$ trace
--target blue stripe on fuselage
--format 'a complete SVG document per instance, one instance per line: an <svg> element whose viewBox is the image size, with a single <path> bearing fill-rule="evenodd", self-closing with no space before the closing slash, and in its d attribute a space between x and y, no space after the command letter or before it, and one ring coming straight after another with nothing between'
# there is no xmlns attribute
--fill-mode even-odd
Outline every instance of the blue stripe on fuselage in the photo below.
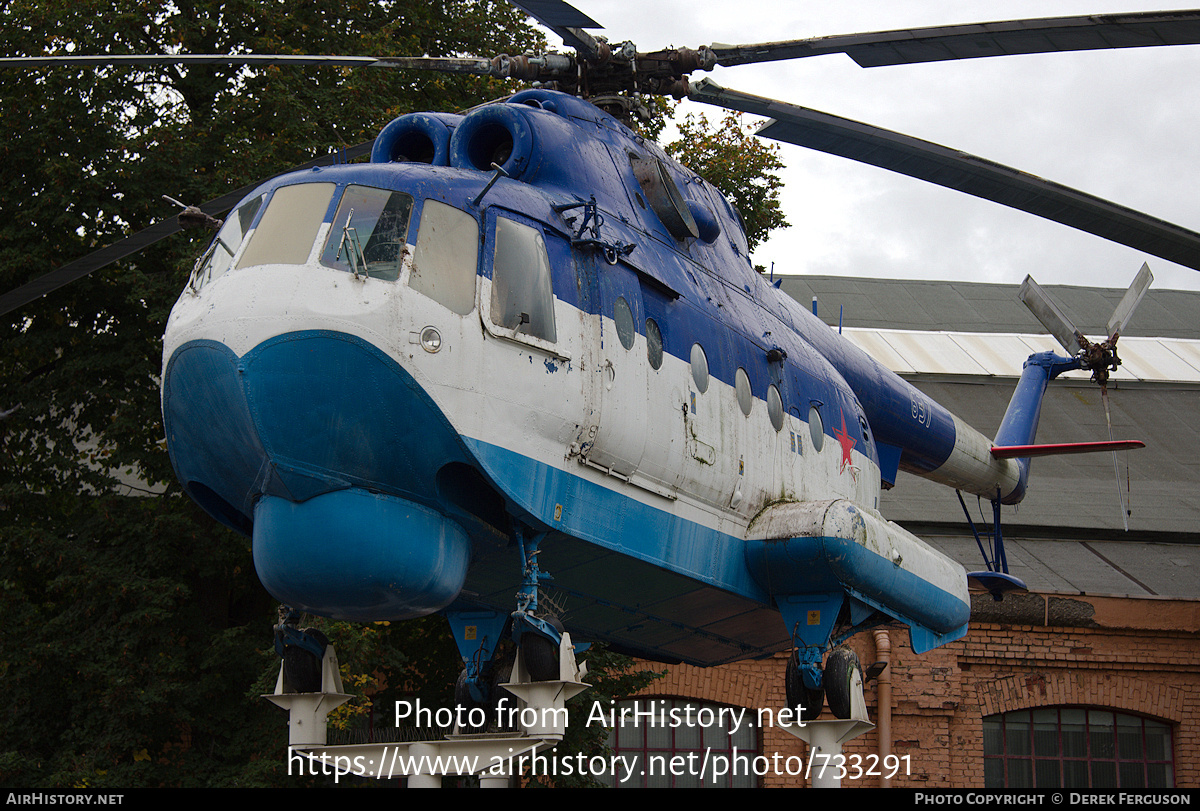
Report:
<svg viewBox="0 0 1200 811"><path fill-rule="evenodd" d="M766 603L770 596L751 578L743 558L743 540L650 506L621 493L537 461L510 450L480 440L464 437L466 444L492 480L503 484L505 495L547 527L679 573L684 574L703 583ZM556 508L561 507L561 517L555 521Z"/></svg>
<svg viewBox="0 0 1200 811"><path fill-rule="evenodd" d="M468 447L494 481L505 483L505 495L549 528L705 583L765 603L778 596L852 589L895 618L945 632L965 626L970 605L853 540L840 538L794 538L771 541L746 541L645 504L617 489L612 489L481 440L465 438Z"/></svg>

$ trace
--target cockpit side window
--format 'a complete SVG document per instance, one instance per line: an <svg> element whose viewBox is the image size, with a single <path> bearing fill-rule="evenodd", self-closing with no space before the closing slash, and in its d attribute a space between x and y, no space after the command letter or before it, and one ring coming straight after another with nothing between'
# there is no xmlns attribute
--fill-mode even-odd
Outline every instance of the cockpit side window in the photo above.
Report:
<svg viewBox="0 0 1200 811"><path fill-rule="evenodd" d="M455 313L466 315L474 310L479 244L479 227L474 217L456 208L434 200L426 200L423 205L412 265L408 280L410 288L437 301Z"/></svg>
<svg viewBox="0 0 1200 811"><path fill-rule="evenodd" d="M537 229L499 216L496 221L495 247L490 308L492 321L499 327L551 342L556 342L553 292L550 267L544 239Z"/></svg>
<svg viewBox="0 0 1200 811"><path fill-rule="evenodd" d="M319 229L325 217L335 186L330 183L307 183L281 187L274 192L237 265L237 269L265 264L286 264L299 265L307 262Z"/></svg>
<svg viewBox="0 0 1200 811"><path fill-rule="evenodd" d="M244 239L254 218L262 204L265 195L259 195L242 203L233 213L228 216L209 248L197 264L192 280L193 287L198 290L202 285L222 275L229 269L233 258Z"/></svg>
<svg viewBox="0 0 1200 811"><path fill-rule="evenodd" d="M338 206L320 261L323 265L376 278L393 281L399 278L401 262L406 244L408 228L414 198L407 194L369 187L352 185L347 187Z"/></svg>

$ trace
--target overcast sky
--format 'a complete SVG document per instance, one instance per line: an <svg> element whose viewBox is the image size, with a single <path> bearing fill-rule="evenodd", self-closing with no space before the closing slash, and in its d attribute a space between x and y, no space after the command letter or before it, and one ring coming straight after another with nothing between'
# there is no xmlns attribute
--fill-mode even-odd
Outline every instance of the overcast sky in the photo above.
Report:
<svg viewBox="0 0 1200 811"><path fill-rule="evenodd" d="M864 69L842 54L770 64L718 69L707 75L726 87L772 97L901 132L993 160L1145 212L1193 230L1200 230L1200 112L1196 89L1200 71L1200 45L1009 57ZM1144 260L1156 275L1155 287L1200 290L1200 273L1021 212L844 159L784 144L781 155L787 166L783 206L792 226L758 249L754 260L780 273L987 281L1018 283L1029 273L1041 283L1126 287ZM1025 18L1156 10L1179 7L1134 0L977 0L971 3L928 0L752 0L740 3L703 0L574 0L573 4L603 25L610 41L632 40L642 51L725 42L746 43L881 30ZM680 111L721 112L709 106L685 101Z"/></svg>

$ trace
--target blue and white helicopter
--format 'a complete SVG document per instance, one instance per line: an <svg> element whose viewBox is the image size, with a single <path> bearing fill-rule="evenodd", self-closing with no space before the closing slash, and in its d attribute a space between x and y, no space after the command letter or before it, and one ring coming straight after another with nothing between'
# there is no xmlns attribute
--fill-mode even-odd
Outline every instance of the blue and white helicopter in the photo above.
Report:
<svg viewBox="0 0 1200 811"><path fill-rule="evenodd" d="M571 633L654 659L712 665L792 650L786 675L788 702L846 717L857 660L837 643L878 622L902 622L917 653L963 636L970 613L968 575L961 567L879 513L880 492L906 470L1001 505L1022 500L1032 455L1134 447L1131 441L1035 446L1041 397L1051 379L1069 369L1092 368L1099 382L1118 362L1115 341L1150 279L1140 275L1102 342L1089 343L1032 284L1025 295L1070 354L1030 357L996 438L989 439L864 353L754 270L738 213L719 191L623 124L642 92L670 94L771 118L760 134L892 169L1053 219L1198 269L1200 235L972 156L855 122L689 80L689 73L714 67L841 52L870 65L1006 54L1200 41L1200 12L1029 21L649 53L590 36L594 23L563 2L515 3L562 37L574 53L458 60L385 60L390 65L522 78L540 85L462 114L411 113L384 126L365 163L314 166L269 180L232 207L189 209L180 217L220 227L171 313L164 340L162 411L173 465L186 491L217 520L252 537L255 567L268 592L296 611L355 621L401 620L441 612L449 618L465 665L458 698L474 705L492 700L498 645L511 637L534 678L552 679L563 628L538 587L552 576ZM978 580L995 593L1018 587L998 553ZM313 649L313 639L287 626L288 647Z"/></svg>

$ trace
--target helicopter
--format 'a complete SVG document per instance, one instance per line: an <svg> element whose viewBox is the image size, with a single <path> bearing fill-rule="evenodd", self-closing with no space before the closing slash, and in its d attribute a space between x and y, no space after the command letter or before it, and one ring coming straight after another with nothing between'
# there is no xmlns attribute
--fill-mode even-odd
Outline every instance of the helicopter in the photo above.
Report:
<svg viewBox="0 0 1200 811"><path fill-rule="evenodd" d="M1196 263L1199 235L1043 181L923 143L684 76L717 64L778 58L801 46L711 46L646 53L587 35L592 22L564 3L518 4L562 37L575 54L468 60L451 68L535 80L543 85L464 113L409 113L389 123L372 145L370 163L315 166L273 179L249 192L218 225L216 205L185 211L185 219L218 227L173 310L163 342L163 417L173 464L183 487L215 520L253 537L255 566L267 590L293 609L354 621L398 620L440 612L449 618L466 665L459 695L464 702L488 702L500 640L519 642L530 671L543 678L564 630L539 595L548 575L569 606L571 632L657 659L712 665L789 650L788 700L846 715L856 661L835 645L874 622L901 622L919 653L963 636L971 608L964 569L878 513L880 493L903 469L999 504L1021 500L1033 455L1132 447L1116 442L1047 447L1034 445L1041 396L1051 378L1071 368L1108 368L1114 357L1031 357L997 438L987 438L857 349L753 268L738 213L717 190L621 123L637 104L623 91L663 92L772 118L763 134L894 168L899 154L926 165L910 172L1100 234L1181 264ZM1196 12L1125 20L1077 19L1073 32L1124 26L1196 30Z"/></svg>

